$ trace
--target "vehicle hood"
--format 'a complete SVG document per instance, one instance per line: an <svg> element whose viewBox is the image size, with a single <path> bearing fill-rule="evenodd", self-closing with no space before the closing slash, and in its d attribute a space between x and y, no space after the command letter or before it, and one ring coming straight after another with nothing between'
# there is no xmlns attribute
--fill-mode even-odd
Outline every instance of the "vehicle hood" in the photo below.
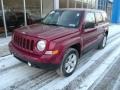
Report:
<svg viewBox="0 0 120 90"><path fill-rule="evenodd" d="M76 32L77 30L78 29L68 28L62 27L49 25L48 27L48 25L37 24L29 26L25 27L22 27L18 29L17 28L15 32L21 33L24 34L31 36L38 37L42 39L46 39L51 40L55 39L68 35Z"/></svg>

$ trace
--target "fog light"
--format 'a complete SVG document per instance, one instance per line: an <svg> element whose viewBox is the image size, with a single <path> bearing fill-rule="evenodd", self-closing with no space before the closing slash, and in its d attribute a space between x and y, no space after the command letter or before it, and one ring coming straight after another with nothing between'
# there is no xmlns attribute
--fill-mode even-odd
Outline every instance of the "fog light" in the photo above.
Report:
<svg viewBox="0 0 120 90"><path fill-rule="evenodd" d="M32 66L30 62L28 62L28 66L32 67L30 66Z"/></svg>

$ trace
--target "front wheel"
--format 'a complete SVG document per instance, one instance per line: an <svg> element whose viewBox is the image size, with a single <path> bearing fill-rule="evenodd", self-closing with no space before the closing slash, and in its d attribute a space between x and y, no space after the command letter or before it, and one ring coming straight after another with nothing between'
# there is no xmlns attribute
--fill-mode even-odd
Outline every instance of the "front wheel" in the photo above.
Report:
<svg viewBox="0 0 120 90"><path fill-rule="evenodd" d="M67 77L71 75L75 70L78 62L78 59L79 55L77 50L73 48L69 48L66 52L63 58L62 62L60 66L57 70L57 73L60 75Z"/></svg>

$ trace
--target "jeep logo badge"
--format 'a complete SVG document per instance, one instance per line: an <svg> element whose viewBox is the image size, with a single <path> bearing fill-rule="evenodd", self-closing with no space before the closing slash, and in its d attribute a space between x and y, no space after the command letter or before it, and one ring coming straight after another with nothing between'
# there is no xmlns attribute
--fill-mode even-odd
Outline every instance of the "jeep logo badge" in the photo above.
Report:
<svg viewBox="0 0 120 90"><path fill-rule="evenodd" d="M24 34L26 34L26 32L21 32Z"/></svg>

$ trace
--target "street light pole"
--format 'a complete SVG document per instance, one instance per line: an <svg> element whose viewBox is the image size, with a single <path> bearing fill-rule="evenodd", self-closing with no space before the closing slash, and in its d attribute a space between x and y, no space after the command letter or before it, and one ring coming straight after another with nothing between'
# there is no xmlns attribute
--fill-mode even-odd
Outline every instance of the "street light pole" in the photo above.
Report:
<svg viewBox="0 0 120 90"><path fill-rule="evenodd" d="M75 0L75 8L77 8L77 1Z"/></svg>
<svg viewBox="0 0 120 90"><path fill-rule="evenodd" d="M84 1L82 0L81 0L82 4L81 7L83 8Z"/></svg>
<svg viewBox="0 0 120 90"><path fill-rule="evenodd" d="M41 15L42 18L43 10L43 0L40 0L40 1L41 6L40 4L41 8L40 6L41 11L40 13Z"/></svg>
<svg viewBox="0 0 120 90"><path fill-rule="evenodd" d="M67 1L67 8L71 8L69 6L70 1L68 0Z"/></svg>
<svg viewBox="0 0 120 90"><path fill-rule="evenodd" d="M27 18L26 13L27 15L26 6L26 0L23 0L24 13L24 22L25 20L24 25L27 26Z"/></svg>
<svg viewBox="0 0 120 90"><path fill-rule="evenodd" d="M59 9L59 0L54 0L54 9Z"/></svg>
<svg viewBox="0 0 120 90"><path fill-rule="evenodd" d="M1 0L2 12L3 16L3 20L5 32L6 39L7 37L7 28L5 16L5 12L4 7L3 0Z"/></svg>

